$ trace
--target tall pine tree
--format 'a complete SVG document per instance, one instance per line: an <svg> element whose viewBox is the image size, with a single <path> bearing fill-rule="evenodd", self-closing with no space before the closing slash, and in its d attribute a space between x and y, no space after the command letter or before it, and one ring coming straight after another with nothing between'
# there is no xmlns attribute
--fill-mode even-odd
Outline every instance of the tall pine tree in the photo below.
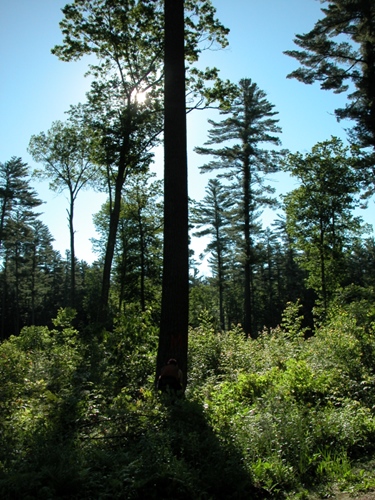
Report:
<svg viewBox="0 0 375 500"><path fill-rule="evenodd" d="M268 144L279 145L280 141L277 134L281 132L273 105L266 98L266 94L254 83L249 79L242 79L238 84L236 97L228 108L220 112L228 117L220 122L208 121L212 125L206 145L228 144L219 149L201 147L196 149L197 153L214 156L214 160L201 167L201 172L208 172L217 169L224 169L226 173L218 175L234 182L231 187L238 196L238 214L239 226L242 236L241 249L244 277L244 311L243 325L246 335L255 336L252 326L252 293L251 289L253 257L253 233L256 227L256 219L260 215L259 210L263 206L272 204L274 200L269 196L274 191L270 186L264 185L264 174L278 170L274 152L260 148L260 144Z"/></svg>
<svg viewBox="0 0 375 500"><path fill-rule="evenodd" d="M186 125L184 35L184 0L164 0L165 28L164 68L165 76L164 105L164 236L162 297L160 331L157 360L157 376L169 357L176 358L182 370L186 375L187 369L189 279L188 228L187 146Z"/></svg>
<svg viewBox="0 0 375 500"><path fill-rule="evenodd" d="M201 202L196 203L192 211L192 220L197 230L192 235L199 237L210 236L210 240L204 252L210 252L212 256L209 260L209 262L213 275L214 282L217 287L219 299L219 308L220 326L222 330L225 330L224 297L224 292L226 273L228 262L227 262L230 244L230 240L227 229L231 222L230 211L235 201L230 196L228 190L222 185L218 179L210 179L206 188L206 196Z"/></svg>
<svg viewBox="0 0 375 500"><path fill-rule="evenodd" d="M351 91L348 95L349 102L346 107L335 111L337 119L350 119L355 121L352 135L361 146L375 148L375 2L371 0L329 0L327 8L323 8L324 17L317 21L313 29L308 33L301 35L297 35L294 41L302 50L289 50L284 53L297 59L302 66L291 73L288 77L297 79L305 83L310 84L316 81L321 82L321 88L332 90L336 93Z"/></svg>

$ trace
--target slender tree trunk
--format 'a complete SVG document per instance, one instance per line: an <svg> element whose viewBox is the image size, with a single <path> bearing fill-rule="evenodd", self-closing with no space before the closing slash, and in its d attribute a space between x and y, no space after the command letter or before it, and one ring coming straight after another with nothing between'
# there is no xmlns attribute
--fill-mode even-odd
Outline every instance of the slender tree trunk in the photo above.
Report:
<svg viewBox="0 0 375 500"><path fill-rule="evenodd" d="M112 193L109 181L110 214L109 231L103 269L101 296L98 319L99 323L105 324L109 318L109 298L112 264L114 255L121 208L122 191L127 177L128 169L127 156L130 146L130 136L132 128L132 120L130 106L130 97L129 97L127 113L123 122L123 128L124 132L120 155L118 170L115 181L115 191L112 205ZM107 174L110 174L109 169Z"/></svg>
<svg viewBox="0 0 375 500"><path fill-rule="evenodd" d="M111 273L112 263L115 249L117 232L120 214L122 190L124 182L123 177L123 173L121 170L116 179L115 193L113 207L110 213L109 231L106 249L103 272L102 280L101 301L99 313L99 323L105 323L108 319L108 309Z"/></svg>
<svg viewBox="0 0 375 500"><path fill-rule="evenodd" d="M268 239L267 244L267 256L268 274L267 278L268 292L268 317L269 327L274 327L274 318L276 311L276 304L274 299L273 282L272 277L273 271L273 267L272 254L270 244Z"/></svg>
<svg viewBox="0 0 375 500"><path fill-rule="evenodd" d="M76 263L75 254L75 244L74 225L73 220L74 222L74 202L73 195L71 192L70 203L70 208L68 214L70 237L70 279L71 283L70 298L70 305L73 309L75 306L75 299L76 277L76 271L75 267Z"/></svg>
<svg viewBox="0 0 375 500"><path fill-rule="evenodd" d="M138 224L140 240L140 301L141 311L145 311L146 307L145 288L146 262L146 248L145 233L142 221L142 216L140 207L138 209Z"/></svg>
<svg viewBox="0 0 375 500"><path fill-rule="evenodd" d="M20 330L20 298L19 293L20 283L19 260L19 244L17 241L15 244L15 270L14 274L15 278L15 287L14 285L15 293L15 304L14 325L14 334L19 336Z"/></svg>
<svg viewBox="0 0 375 500"><path fill-rule="evenodd" d="M8 317L7 304L7 297L8 289L7 282L8 260L8 256L6 250L4 253L3 267L2 274L1 279L2 277L2 296L1 303L2 307L1 322L1 333L0 338L5 340L6 334L5 329L6 321L6 317Z"/></svg>
<svg viewBox="0 0 375 500"><path fill-rule="evenodd" d="M219 299L219 306L220 326L223 331L225 331L224 303L224 275L223 270L222 251L222 247L218 224L216 226L216 237L217 259L218 277Z"/></svg>
<svg viewBox="0 0 375 500"><path fill-rule="evenodd" d="M186 378L187 364L188 330L188 304L189 294L188 265L188 202L186 124L185 83L184 42L184 0L164 0L165 22L165 57L164 61L165 75L164 153L165 157L164 174L164 237L162 298L160 331L157 362L157 377L161 368L170 357L175 357Z"/></svg>
<svg viewBox="0 0 375 500"><path fill-rule="evenodd" d="M373 43L375 31L371 6L372 2L363 3L366 14L366 22L367 40L363 47L363 53L366 64L364 67L364 78L366 87L363 91L371 93L375 87L375 56L374 43ZM368 112L365 118L365 122L371 136L369 141L375 153L375 100L373 97L370 101Z"/></svg>
<svg viewBox="0 0 375 500"><path fill-rule="evenodd" d="M35 298L37 294L36 289L36 271L37 267L36 262L37 257L36 255L37 251L35 245L33 249L32 262L31 283L31 310L30 323L31 325L35 325Z"/></svg>
<svg viewBox="0 0 375 500"><path fill-rule="evenodd" d="M244 236L245 252L244 275L244 323L243 327L246 335L252 337L252 310L251 287L252 280L251 271L251 265L252 249L250 229L250 170L248 157L245 159L243 184L244 194Z"/></svg>
<svg viewBox="0 0 375 500"><path fill-rule="evenodd" d="M4 230L6 211L6 200L4 197L1 207L0 228L0 247L1 249L4 237Z"/></svg>
<svg viewBox="0 0 375 500"><path fill-rule="evenodd" d="M223 332L224 330L225 332L225 326L224 305L224 292L223 275L221 267L219 269L218 279L219 283L219 304L220 326ZM219 266L222 266L221 259L221 257L218 261Z"/></svg>
<svg viewBox="0 0 375 500"><path fill-rule="evenodd" d="M119 290L118 311L121 312L124 301L125 295L125 287L127 271L126 263L127 257L127 252L128 250L126 244L126 237L124 231L123 222L121 222L120 232L121 236L121 251L120 274L119 283L120 287Z"/></svg>
<svg viewBox="0 0 375 500"><path fill-rule="evenodd" d="M325 314L327 311L327 290L326 283L325 260L325 251L324 253L325 235L324 230L322 227L322 222L320 225L320 243L319 247L320 257L320 266L321 282L322 292L323 308Z"/></svg>

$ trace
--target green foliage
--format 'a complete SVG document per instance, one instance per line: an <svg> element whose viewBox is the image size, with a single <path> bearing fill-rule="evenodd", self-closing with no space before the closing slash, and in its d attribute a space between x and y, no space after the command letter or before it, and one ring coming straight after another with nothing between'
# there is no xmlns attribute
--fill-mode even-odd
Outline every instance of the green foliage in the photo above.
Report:
<svg viewBox="0 0 375 500"><path fill-rule="evenodd" d="M288 302L282 316L281 325L282 330L288 335L291 339L301 337L306 333L307 329L302 327L303 321L303 315L300 315L301 304L300 305L299 299L296 303Z"/></svg>
<svg viewBox="0 0 375 500"><path fill-rule="evenodd" d="M213 324L214 323L219 329L220 322L219 317L218 303L215 291L208 283L201 282L196 284L190 288L189 295L189 324L195 328L200 326L204 317L208 316Z"/></svg>
<svg viewBox="0 0 375 500"><path fill-rule="evenodd" d="M128 182L128 187L122 197L112 273L111 286L111 294L114 298L114 310L123 310L123 304L138 301L142 310L151 304L156 304L160 294L161 284L162 220L161 186L159 181L153 180L154 175L148 174L134 176ZM93 240L96 251L104 256L106 251L105 244L108 236L109 226L110 203L106 202L94 217L94 223L100 238Z"/></svg>
<svg viewBox="0 0 375 500"><path fill-rule="evenodd" d="M303 155L299 153L288 155L284 163L284 168L300 181L300 186L283 197L287 217L286 228L299 254L298 260L301 266L308 274L306 282L308 287L314 290L318 297L324 314L335 290L342 285L346 275L345 252L357 238L367 230L360 217L354 217L353 210L360 205L358 197L360 179L356 167L357 158L356 150L344 147L341 140L332 136L331 140L316 144L310 153Z"/></svg>
<svg viewBox="0 0 375 500"><path fill-rule="evenodd" d="M124 315L118 318L113 332L90 339L72 327L75 315L74 310L60 310L51 330L46 327L25 327L19 337L11 337L0 345L0 419L0 495L4 498L163 498L168 499L309 498L314 494L322 497L340 489L355 493L374 488L375 422L374 411L375 389L375 340L371 302L364 299L372 295L364 290L356 303L350 290L342 293L315 334L305 339L298 302L289 304L280 327L263 333L255 340L246 338L240 327L225 333L216 331L209 316L202 313L200 326L190 330L188 386L185 397L174 401L153 391L158 330L152 320L152 310L141 313L137 307L128 305Z"/></svg>
<svg viewBox="0 0 375 500"><path fill-rule="evenodd" d="M355 469L355 461L373 455L375 422L373 414L373 403L375 392L373 368L373 335L370 316L366 326L357 324L355 316L337 308L329 321L316 332L314 336L305 341L297 304L291 304L285 313L282 327L261 335L256 341L250 341L239 335L233 344L233 331L219 336L207 330L201 336L190 336L190 351L202 362L202 342L210 348L215 340L215 364L208 377L195 384L196 377L191 381L190 392L201 399L210 422L221 441L233 443L241 452L253 482L276 495L282 491L302 491L301 485L324 490L324 486L336 482L347 487ZM233 346L238 356L232 355Z"/></svg>
<svg viewBox="0 0 375 500"><path fill-rule="evenodd" d="M221 307L221 322L224 328L224 296L223 291L224 277L228 278L228 257L235 254L241 266L241 283L243 283L243 321L245 333L255 338L257 333L253 328L254 316L252 309L253 291L251 286L253 282L254 236L259 234L259 209L266 206L275 206L276 202L272 197L274 189L265 183L265 175L278 170L277 158L280 154L275 151L261 149L260 144L269 143L277 146L281 144L278 135L281 131L276 118L277 112L273 110L274 106L266 99L266 95L251 79L241 79L237 85L236 94L229 107L221 110L220 114L228 116L219 122L209 121L211 128L206 146L195 148L199 154L209 155L215 159L200 167L202 173L223 170L218 176L231 181L230 189L237 201L232 207L229 202L223 203L223 191L218 182L209 185L210 195L204 199L207 206L201 206L197 213L200 218L197 223L201 226L209 224L212 228L205 233L211 235L211 241L208 248L213 251L214 275L218 277ZM231 219L232 224L230 231L226 227ZM226 228L227 235L222 231ZM235 266L231 263L232 271Z"/></svg>
<svg viewBox="0 0 375 500"><path fill-rule="evenodd" d="M211 252L211 257L208 262L213 273L213 279L211 280L217 291L219 307L220 325L223 330L225 329L224 300L224 289L229 263L229 259L230 240L228 232L231 222L230 215L230 211L233 207L234 203L233 199L228 194L228 190L220 183L218 179L210 179L206 188L206 195L202 202L194 204L192 211L192 221L199 230L192 234L199 237L206 236L210 236L210 241L204 251L206 253Z"/></svg>
<svg viewBox="0 0 375 500"><path fill-rule="evenodd" d="M140 387L147 385L148 381L152 379L154 372L155 355L158 339L156 326L152 323L152 310L149 309L142 313L137 307L131 305L126 307L124 316L118 318L113 332L107 334L102 346L102 359L101 363L102 375L105 379L106 388L109 394L116 394L121 388L126 387L128 392L134 395L138 393Z"/></svg>
<svg viewBox="0 0 375 500"><path fill-rule="evenodd" d="M37 220L38 214L35 210L43 202L36 198L37 194L30 184L29 170L28 165L19 158L13 157L9 161L0 164L0 253L1 257L0 286L2 309L1 313L0 338L5 338L9 332L18 333L25 324L38 323L49 311L52 286L51 270L55 253L52 248L53 239L48 229L41 221Z"/></svg>
<svg viewBox="0 0 375 500"><path fill-rule="evenodd" d="M366 147L375 145L374 94L374 72L375 30L373 22L375 11L374 2L363 2L359 0L328 0L327 7L322 9L324 16L318 20L312 30L305 34L297 35L294 41L301 50L287 50L286 54L297 59L301 66L288 76L308 84L318 81L324 90L332 90L336 93L351 91L348 95L349 103L343 108L335 110L337 118L354 120L355 124L351 134L356 143Z"/></svg>

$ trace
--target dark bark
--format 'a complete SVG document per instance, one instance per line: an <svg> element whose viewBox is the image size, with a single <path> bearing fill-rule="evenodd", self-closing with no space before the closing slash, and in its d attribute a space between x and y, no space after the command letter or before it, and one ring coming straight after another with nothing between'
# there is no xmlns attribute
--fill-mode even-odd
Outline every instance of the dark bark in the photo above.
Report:
<svg viewBox="0 0 375 500"><path fill-rule="evenodd" d="M138 214L137 212L138 220L138 225L140 241L140 272L141 270L140 277L140 302L141 310L145 312L146 306L145 287L146 265L146 250L145 233L143 225L142 220L141 208L138 207Z"/></svg>
<svg viewBox="0 0 375 500"><path fill-rule="evenodd" d="M76 266L75 251L74 220L74 196L72 192L70 192L70 208L68 212L69 227L70 235L70 261L71 259L70 268L71 289L70 292L70 305L73 309L76 305L75 303L76 289Z"/></svg>
<svg viewBox="0 0 375 500"><path fill-rule="evenodd" d="M157 376L168 358L176 358L185 378L187 367L188 326L188 295L189 291L188 268L188 202L186 136L185 72L184 53L184 0L164 0L165 20L165 57L164 61L165 75L164 150L165 159L164 172L164 234L162 298L160 332L157 362Z"/></svg>
<svg viewBox="0 0 375 500"><path fill-rule="evenodd" d="M125 165L124 168L119 171L116 180L115 193L113 207L110 213L109 231L106 249L103 272L101 298L101 305L99 313L99 323L105 323L108 321L108 308L110 285L111 271L116 242L117 231L119 222L121 206L121 200L122 190L124 183L124 177Z"/></svg>
<svg viewBox="0 0 375 500"><path fill-rule="evenodd" d="M248 154L244 159L243 181L244 217L244 239L245 251L244 256L245 260L244 267L244 323L243 325L246 336L252 337L252 298L251 294L252 276L252 250L250 220L250 201L251 197L250 188L251 175Z"/></svg>
<svg viewBox="0 0 375 500"><path fill-rule="evenodd" d="M36 288L36 278L37 262L36 247L33 248L32 261L31 274L30 278L31 284L31 304L30 319L30 323L31 325L35 325L35 299L37 295Z"/></svg>
<svg viewBox="0 0 375 500"><path fill-rule="evenodd" d="M225 327L224 304L224 278L223 267L222 248L221 237L219 229L219 224L217 220L216 229L216 240L217 244L216 247L217 257L218 277L219 299L219 305L220 325L221 329L225 332Z"/></svg>
<svg viewBox="0 0 375 500"><path fill-rule="evenodd" d="M325 260L325 254L324 250L325 242L325 232L323 228L323 224L320 220L320 242L319 246L320 262L321 285L322 290L323 308L325 314L327 311L327 287L326 283Z"/></svg>
<svg viewBox="0 0 375 500"><path fill-rule="evenodd" d="M122 190L127 177L128 170L127 167L127 153L130 147L130 141L129 136L132 129L130 107L128 102L128 108L126 118L124 122L124 129L122 145L120 154L118 171L116 175L113 205L111 194L110 197L110 211L109 230L105 256L102 279L101 299L99 313L99 323L106 324L109 320L109 298L112 264L115 250L117 234L120 216L121 208Z"/></svg>

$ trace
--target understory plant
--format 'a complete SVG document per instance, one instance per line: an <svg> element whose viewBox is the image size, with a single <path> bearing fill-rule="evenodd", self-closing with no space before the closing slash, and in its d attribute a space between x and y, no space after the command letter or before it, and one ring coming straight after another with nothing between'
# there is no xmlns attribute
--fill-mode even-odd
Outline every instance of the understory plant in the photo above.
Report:
<svg viewBox="0 0 375 500"><path fill-rule="evenodd" d="M372 313L366 319L363 302L358 309L352 301L349 306L336 304L323 324L308 338L302 327L299 304L289 304L280 327L260 333L257 339L246 338L240 327L227 332L217 332L206 316L190 333L188 384L184 398L175 400L154 390L154 376L157 330L150 310L142 313L130 305L116 323L113 331L90 337L72 327L74 310L60 310L53 327L25 327L18 337L11 337L0 344L0 498L77 498L180 499L305 498L332 495L337 488L354 493L375 488L374 460L375 448L375 342Z"/></svg>
<svg viewBox="0 0 375 500"><path fill-rule="evenodd" d="M220 334L207 330L201 335L197 330L191 334L191 352L202 366L203 344L216 346L215 370L199 383L193 382L189 389L193 397L201 401L207 418L215 432L223 442L234 444L241 454L244 465L253 483L277 496L288 492L330 488L334 481L348 488L375 488L375 475L364 474L360 461L370 460L375 450L375 394L374 357L375 337L372 323L359 323L352 308L335 308L328 320L306 339L296 305L291 303L284 314L282 325L269 332L264 332L255 340L247 339L237 331ZM357 478L362 474L367 479L359 487L357 479L351 483L351 479ZM191 363L196 367L196 362L192 356Z"/></svg>

